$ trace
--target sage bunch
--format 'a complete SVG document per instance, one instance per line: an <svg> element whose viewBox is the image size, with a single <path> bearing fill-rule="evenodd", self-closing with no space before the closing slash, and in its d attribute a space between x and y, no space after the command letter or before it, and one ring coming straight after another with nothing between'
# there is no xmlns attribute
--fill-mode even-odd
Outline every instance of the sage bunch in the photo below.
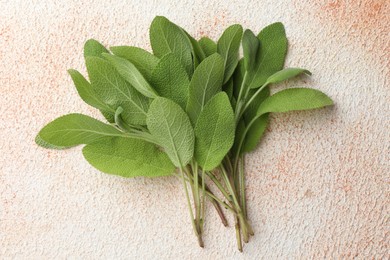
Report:
<svg viewBox="0 0 390 260"><path fill-rule="evenodd" d="M271 95L270 87L277 84L304 74L310 76L310 71L300 68L283 68L288 46L283 23L274 23L264 28L257 35L237 24L228 27L216 42L206 37L196 40L182 28L163 17L157 15L150 27L150 41L153 53L134 46L115 46L108 49L96 40L88 40L83 48L88 79L72 68L68 71L82 100L102 113L107 122L102 122L91 117L77 113L61 116L48 124L36 135L36 143L44 148L55 149L64 149L84 144L82 152L86 160L95 168L105 173L127 177L158 177L171 175L181 179L193 229L200 246L204 247L202 238L205 215L206 200L210 202L220 217L223 224L227 226L224 211L234 215L238 249L242 251L242 241L248 242L254 231L248 219L245 186L245 155L256 148L267 128L270 113L281 113L291 111L314 109L332 105L332 100L322 92L308 88L288 88ZM210 184L216 187L223 197L218 197L209 189ZM243 56L239 55L241 47Z"/></svg>

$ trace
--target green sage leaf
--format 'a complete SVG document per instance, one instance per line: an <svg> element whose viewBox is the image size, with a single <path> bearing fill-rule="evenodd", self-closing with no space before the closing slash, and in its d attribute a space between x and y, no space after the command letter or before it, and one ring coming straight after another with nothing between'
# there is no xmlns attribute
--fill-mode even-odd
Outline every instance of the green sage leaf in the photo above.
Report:
<svg viewBox="0 0 390 260"><path fill-rule="evenodd" d="M246 123L249 123L257 114L257 112L260 106L264 101L266 99L270 96L270 89L267 85L255 98L250 105L249 105L244 114L244 119ZM252 89L250 90L249 91L249 95L250 97L254 95L256 91L257 90Z"/></svg>
<svg viewBox="0 0 390 260"><path fill-rule="evenodd" d="M47 144L54 146L58 146L62 148L66 148L76 146L82 144L88 144L105 137L114 136L121 136L124 134L112 126L101 122L88 116L80 114L69 114L58 118L46 125L38 134L38 142L43 141L42 143L38 143L39 145L43 144L43 147L52 148L47 146Z"/></svg>
<svg viewBox="0 0 390 260"><path fill-rule="evenodd" d="M257 120L253 123L252 127L249 128L247 133L245 137L244 144L243 142L241 153L250 151L254 150L259 142L265 131L268 125L269 121L269 113L263 115ZM244 115L244 120L247 125L257 116L257 112L260 106L264 101L266 99L270 96L270 91L269 87L265 87L253 101L247 109ZM256 90L253 89L249 90L250 96L252 96Z"/></svg>
<svg viewBox="0 0 390 260"><path fill-rule="evenodd" d="M206 57L206 56L203 50L197 41L189 34L183 29L182 29L186 34L192 45L193 60L194 64L194 70Z"/></svg>
<svg viewBox="0 0 390 260"><path fill-rule="evenodd" d="M128 82L137 90L146 97L153 98L157 97L157 95L153 88L149 84L138 69L131 62L126 59L118 57L113 55L107 54L102 54L104 58L110 62L116 69L121 76Z"/></svg>
<svg viewBox="0 0 390 260"><path fill-rule="evenodd" d="M293 78L301 74L304 74L311 75L311 72L305 69L299 68L286 68L277 72L272 75L267 79L266 84L274 84L279 83L286 80Z"/></svg>
<svg viewBox="0 0 390 260"><path fill-rule="evenodd" d="M224 71L224 65L222 57L217 53L215 53L207 58L199 65L195 71L190 83L189 90L189 97L187 105L187 112L194 126L199 114L207 103L214 95L222 90L223 79Z"/></svg>
<svg viewBox="0 0 390 260"><path fill-rule="evenodd" d="M164 56L160 61L156 67L152 74L151 83L154 88L160 96L168 98L174 101L180 105L184 109L185 109L187 102L189 90L189 81L188 76L185 70L182 66L179 60L177 59L175 54L171 53Z"/></svg>
<svg viewBox="0 0 390 260"><path fill-rule="evenodd" d="M333 101L325 94L320 91L314 89L306 88L291 88L280 91L273 95L269 97L262 103L257 112L258 116L266 113L273 112L285 112L292 111L313 109L331 105L333 104Z"/></svg>
<svg viewBox="0 0 390 260"><path fill-rule="evenodd" d="M292 88L283 90L267 98L263 101L258 109L256 116L247 124L245 136L247 139L244 151L247 152L254 149L264 131L267 124L264 115L273 112L286 112L293 111L314 109L332 105L333 101L325 94L318 90L306 88ZM261 130L252 130L252 128L258 128ZM250 135L247 133L253 133Z"/></svg>
<svg viewBox="0 0 390 260"><path fill-rule="evenodd" d="M95 168L105 173L117 175L124 177L135 177L139 176L150 177L156 177L169 175L174 171L175 167L165 153L161 151L153 144L140 140L130 138L114 137L97 141L87 145L83 149L83 154L86 160Z"/></svg>
<svg viewBox="0 0 390 260"><path fill-rule="evenodd" d="M70 69L69 68L68 72L72 79L74 83L78 93L84 102L85 102L91 106L98 109L107 114L107 118L109 122L113 122L113 115L111 115L115 113L115 110L110 107L103 102L97 95L90 84L84 77L81 73L76 70Z"/></svg>
<svg viewBox="0 0 390 260"><path fill-rule="evenodd" d="M203 51L205 55L205 57L211 56L213 54L217 52L217 45L214 41L207 37L203 37L199 40L199 44Z"/></svg>
<svg viewBox="0 0 390 260"><path fill-rule="evenodd" d="M232 79L233 77L233 92L234 96L236 99L238 98L242 83L245 72L246 72L244 63L244 59L240 59L240 60L234 73Z"/></svg>
<svg viewBox="0 0 390 260"><path fill-rule="evenodd" d="M44 140L43 140L39 134L37 134L35 139L35 143L40 146L44 148L51 149L62 150L67 148L69 147L63 146L57 146L49 143Z"/></svg>
<svg viewBox="0 0 390 260"><path fill-rule="evenodd" d="M231 158L234 158L237 154L238 153L242 154L242 147L240 147L240 143L245 141L246 127L245 123L243 119L241 119L237 124L235 132L235 138L233 146L231 149Z"/></svg>
<svg viewBox="0 0 390 260"><path fill-rule="evenodd" d="M279 71L283 68L284 63L287 52L287 40L284 27L282 23L278 22L270 25L266 27L259 33L258 38L260 42L260 46L257 55L256 63L253 69L248 72L248 77L247 82L250 88L257 88L262 86L267 80L270 76Z"/></svg>
<svg viewBox="0 0 390 260"><path fill-rule="evenodd" d="M232 146L234 141L235 124L234 113L227 95L225 92L220 92L213 97L206 105L200 114L195 127L195 158L204 171L208 171L213 169L219 165Z"/></svg>
<svg viewBox="0 0 390 260"><path fill-rule="evenodd" d="M144 125L149 104L149 99L141 94L136 90L125 80L121 76L113 66L107 61L103 59L95 57L86 57L86 64L92 87L100 99L111 108L115 110L120 106L124 109L123 113L121 114L123 119L126 123L138 125Z"/></svg>
<svg viewBox="0 0 390 260"><path fill-rule="evenodd" d="M192 51L192 45L190 40L187 36L185 32L178 26L173 23L166 18L161 16L156 16L152 22L150 29L150 40L154 55L160 58L169 53L174 53L178 58L181 63L186 70L188 75L191 76L194 70L192 57L195 55Z"/></svg>
<svg viewBox="0 0 390 260"><path fill-rule="evenodd" d="M189 163L193 156L194 150L194 132L189 119L187 115L181 107L176 103L166 98L160 97L154 99L149 108L147 119L147 127L152 135L164 149L171 160L176 167L183 167Z"/></svg>
<svg viewBox="0 0 390 260"><path fill-rule="evenodd" d="M253 70L255 66L258 51L259 51L260 42L258 38L257 38L251 30L247 29L244 33L242 38L242 42L244 61L245 69L248 71Z"/></svg>
<svg viewBox="0 0 390 260"><path fill-rule="evenodd" d="M255 120L250 127L247 132L240 152L241 154L244 153L249 152L255 149L260 141L262 137L264 134L269 122L269 114L268 113L262 115Z"/></svg>
<svg viewBox="0 0 390 260"><path fill-rule="evenodd" d="M234 85L233 82L233 78L231 78L222 88L224 92L226 92L229 98L230 101L233 97L233 89Z"/></svg>
<svg viewBox="0 0 390 260"><path fill-rule="evenodd" d="M224 66L225 70L223 83L225 83L229 80L233 73L238 63L239 59L239 50L243 29L241 25L236 24L227 28L219 39L217 43L217 52L223 57L224 61Z"/></svg>
<svg viewBox="0 0 390 260"><path fill-rule="evenodd" d="M110 48L113 54L117 56L125 59L132 63L141 73L146 79L148 82L151 78L152 72L160 60L157 57L145 50L137 47L129 46L116 46Z"/></svg>
<svg viewBox="0 0 390 260"><path fill-rule="evenodd" d="M94 39L90 39L86 41L84 45L84 56L85 58L90 56L102 58L102 53L109 53L109 51L100 43L96 40Z"/></svg>

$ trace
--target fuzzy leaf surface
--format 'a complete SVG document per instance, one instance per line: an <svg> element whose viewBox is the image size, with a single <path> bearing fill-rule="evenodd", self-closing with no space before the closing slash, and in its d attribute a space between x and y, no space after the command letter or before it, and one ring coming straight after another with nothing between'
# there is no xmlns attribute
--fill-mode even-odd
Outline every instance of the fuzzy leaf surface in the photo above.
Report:
<svg viewBox="0 0 390 260"><path fill-rule="evenodd" d="M203 51L206 57L210 56L215 53L217 52L217 45L214 41L207 37L203 37L199 40L199 44Z"/></svg>
<svg viewBox="0 0 390 260"><path fill-rule="evenodd" d="M122 116L124 121L130 124L140 125L144 125L149 104L149 99L141 94L135 89L125 80L121 76L113 66L107 61L103 59L95 57L86 57L86 64L92 87L100 99L111 108L115 110L120 106L124 109Z"/></svg>
<svg viewBox="0 0 390 260"><path fill-rule="evenodd" d="M99 140L87 145L83 149L83 154L86 160L95 168L105 173L117 175L124 177L135 177L139 176L150 177L156 177L169 175L174 171L175 167L165 153L161 151L153 144L140 140L130 138L116 137Z"/></svg>
<svg viewBox="0 0 390 260"><path fill-rule="evenodd" d="M66 148L83 144L88 144L105 137L114 136L123 136L124 134L112 126L101 122L100 121L85 115L79 114L69 114L58 118L46 125L38 134L37 140L43 142L38 144L44 147L48 145L56 146Z"/></svg>
<svg viewBox="0 0 390 260"><path fill-rule="evenodd" d="M192 52L193 48L190 40L187 36L184 30L183 30L178 26L170 21L166 18L162 16L156 16L152 22L150 29L150 40L154 55L160 58L169 53L174 53L178 58L181 63L186 70L188 75L191 76L194 70L193 63L193 55L196 55Z"/></svg>
<svg viewBox="0 0 390 260"><path fill-rule="evenodd" d="M199 65L195 71L190 83L189 90L189 97L187 105L187 112L192 122L194 126L199 115L203 108L212 97L216 94L222 90L223 79L224 71L224 63L222 58L219 54L215 53L207 58Z"/></svg>
<svg viewBox="0 0 390 260"><path fill-rule="evenodd" d="M90 105L91 106L107 113L111 114L115 113L115 110L108 106L100 99L92 88L91 84L87 81L81 73L76 70L70 69L69 68L68 72L72 79L76 88L78 93L83 101Z"/></svg>
<svg viewBox="0 0 390 260"><path fill-rule="evenodd" d="M94 39L90 39L86 41L84 45L84 56L85 58L90 56L103 58L102 55L102 53L109 53L109 52L101 43Z"/></svg>
<svg viewBox="0 0 390 260"><path fill-rule="evenodd" d="M194 132L190 121L184 110L176 103L169 99L161 97L157 97L151 104L148 112L147 121L147 127L152 135L164 149L164 150L176 167L185 167L193 157L194 149Z"/></svg>
<svg viewBox="0 0 390 260"><path fill-rule="evenodd" d="M145 96L150 98L154 98L157 96L154 90L146 80L139 70L136 67L136 66L126 59L112 55L108 54L103 54L103 57L107 59L116 69L119 74L139 92Z"/></svg>
<svg viewBox="0 0 390 260"><path fill-rule="evenodd" d="M270 25L266 27L259 33L258 38L260 42L259 49L257 55L256 63L252 69L248 71L248 80L247 82L250 88L257 88L262 86L267 80L270 76L279 71L283 68L284 63L287 52L287 40L284 27L282 23L278 22Z"/></svg>
<svg viewBox="0 0 390 260"><path fill-rule="evenodd" d="M204 171L208 171L213 169L219 165L232 146L234 141L235 127L234 113L228 97L224 91L217 94L209 101L200 114L195 127L195 158Z"/></svg>
<svg viewBox="0 0 390 260"><path fill-rule="evenodd" d="M125 59L132 63L142 74L149 82L150 78L151 80L152 72L160 60L155 56L149 52L143 49L137 47L129 46L116 46L110 48L113 54L117 56Z"/></svg>
<svg viewBox="0 0 390 260"><path fill-rule="evenodd" d="M185 70L178 59L177 59L175 54L171 53L164 56L157 65L155 69L152 74L151 83L153 87L157 92L160 96L168 98L174 101L180 105L184 109L185 109L187 102L189 90L189 79L187 74Z"/></svg>

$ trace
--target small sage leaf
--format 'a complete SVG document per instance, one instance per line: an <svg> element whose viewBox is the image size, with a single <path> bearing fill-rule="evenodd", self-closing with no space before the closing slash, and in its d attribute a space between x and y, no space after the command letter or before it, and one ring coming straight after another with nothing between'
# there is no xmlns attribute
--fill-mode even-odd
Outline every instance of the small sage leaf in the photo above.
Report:
<svg viewBox="0 0 390 260"><path fill-rule="evenodd" d="M222 88L224 92L226 92L229 98L230 101L233 97L233 89L234 85L233 82L233 78L231 78Z"/></svg>
<svg viewBox="0 0 390 260"><path fill-rule="evenodd" d="M217 43L217 52L223 57L224 61L224 66L225 70L223 83L225 83L229 80L233 73L238 63L239 59L239 50L243 29L241 25L236 24L227 28L223 33L219 39Z"/></svg>
<svg viewBox="0 0 390 260"><path fill-rule="evenodd" d="M183 29L182 29L186 34L191 43L192 47L193 58L194 62L194 70L198 66L200 62L206 58L206 56L203 50L198 42L189 34Z"/></svg>
<svg viewBox="0 0 390 260"><path fill-rule="evenodd" d="M264 100L259 107L255 117L247 124L245 138L247 137L248 133L253 133L248 138L245 145L245 153L253 149L254 149L259 140L262 135L267 124L268 119L263 116L268 114L268 113L296 111L314 109L332 105L333 101L325 94L318 90L306 88L291 88L280 91ZM258 128L261 130L252 130L252 128Z"/></svg>
<svg viewBox="0 0 390 260"><path fill-rule="evenodd" d="M256 119L246 133L245 137L240 153L246 153L251 151L255 149L260 141L268 125L269 121L269 113L261 115L257 120Z"/></svg>
<svg viewBox="0 0 390 260"><path fill-rule="evenodd" d="M254 34L251 30L247 29L244 33L242 38L242 42L244 61L245 69L249 71L249 70L253 70L256 62L257 54L259 50L260 41L259 40Z"/></svg>
<svg viewBox="0 0 390 260"><path fill-rule="evenodd" d="M214 41L207 37L203 37L199 40L199 44L203 51L205 55L205 57L207 57L217 52L217 45Z"/></svg>
<svg viewBox="0 0 390 260"><path fill-rule="evenodd" d="M266 84L274 84L279 83L286 80L293 78L299 75L304 74L311 75L311 72L305 69L299 68L286 68L277 72L272 75L267 79Z"/></svg>

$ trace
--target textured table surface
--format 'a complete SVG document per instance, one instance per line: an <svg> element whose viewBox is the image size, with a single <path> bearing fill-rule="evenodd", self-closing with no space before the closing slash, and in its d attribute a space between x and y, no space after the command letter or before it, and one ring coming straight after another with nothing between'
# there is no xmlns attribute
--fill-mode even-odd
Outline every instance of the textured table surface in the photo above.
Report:
<svg viewBox="0 0 390 260"><path fill-rule="evenodd" d="M390 107L390 58L390 3L385 0L347 1L272 0L250 1L80 1L0 0L0 258L39 259L81 258L86 259L201 259L352 258L389 258ZM328 94L336 103L335 107L314 111L274 115L268 130L259 148L247 157L249 215L256 234L241 254L236 249L234 228L223 228L211 208L207 212L204 240L206 245L204 249L198 247L192 232L182 185L172 177L157 179L126 179L102 174L88 165L82 156L80 147L64 151L49 151L34 145L34 136L44 124L65 113L80 112L99 118L99 114L80 100L66 71L70 67L84 71L82 48L87 38L95 38L107 45L134 45L150 49L147 29L155 15L165 15L197 37L206 36L216 39L229 24L237 23L256 31L273 22L280 21L285 24L289 41L289 53L286 65L309 68L314 77L290 82L289 86L306 86L316 88Z"/></svg>

